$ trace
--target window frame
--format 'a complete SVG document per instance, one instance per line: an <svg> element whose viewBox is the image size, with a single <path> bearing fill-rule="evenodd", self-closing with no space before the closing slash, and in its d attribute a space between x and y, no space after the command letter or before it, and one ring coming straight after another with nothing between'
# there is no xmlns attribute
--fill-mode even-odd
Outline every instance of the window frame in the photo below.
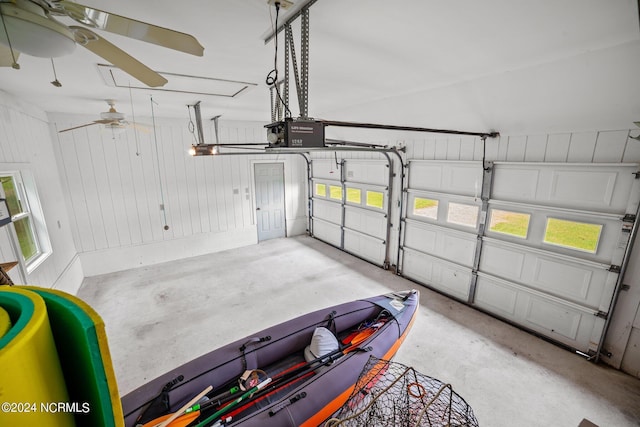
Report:
<svg viewBox="0 0 640 427"><path fill-rule="evenodd" d="M419 218L419 220L437 222L439 218L440 200L432 196L424 196L414 195L410 198L411 202L410 206L411 208L411 215L414 217ZM416 212L416 203L418 199L435 202L435 217L420 214Z"/></svg>
<svg viewBox="0 0 640 427"><path fill-rule="evenodd" d="M506 236L524 241L529 240L530 233L533 216L533 212L525 212L518 210L509 210L505 207L490 206L488 209L488 220L486 226L486 231L490 233L497 234L501 236ZM527 226L526 231L524 236L516 235L518 234L509 233L492 229L491 224L494 218L494 213L497 211L521 215L528 215Z"/></svg>
<svg viewBox="0 0 640 427"><path fill-rule="evenodd" d="M605 226L603 224L595 222L588 222L580 220L570 219L565 217L548 215L545 219L543 232L541 238L542 244L565 249L571 251L575 251L587 254L597 255L598 250ZM593 251L579 247L567 245L546 240L549 226L550 220L562 221L560 222L570 223L590 225L599 227L597 238Z"/></svg>
<svg viewBox="0 0 640 427"><path fill-rule="evenodd" d="M9 208L11 216L10 238L14 247L15 254L21 266L27 274L30 274L52 254L52 248L38 192L35 185L34 177L30 171L17 171L0 171L0 177L4 178L9 177L13 180L13 184L18 201L20 202L22 211L17 213L11 212L11 208ZM31 229L31 237L36 247L36 252L28 258L24 257L15 225L16 221L27 220ZM6 195L3 187L0 191L3 199Z"/></svg>
<svg viewBox="0 0 640 427"><path fill-rule="evenodd" d="M449 224L454 226L463 227L468 230L477 230L479 223L479 218L481 211L481 206L471 203L455 200L448 200L446 208L446 216L443 218L445 223ZM473 225L461 222L458 222L450 220L451 205L456 205L463 206L476 209L475 216L475 220Z"/></svg>

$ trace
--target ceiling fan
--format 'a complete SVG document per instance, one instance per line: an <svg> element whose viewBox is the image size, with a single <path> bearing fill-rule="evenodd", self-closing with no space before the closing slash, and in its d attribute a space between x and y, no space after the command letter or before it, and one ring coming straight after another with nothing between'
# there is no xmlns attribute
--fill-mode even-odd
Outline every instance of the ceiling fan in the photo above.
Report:
<svg viewBox="0 0 640 427"><path fill-rule="evenodd" d="M115 108L115 100L106 100L110 108L108 111L100 113L100 119L93 122L61 130L57 133L65 132L81 128L98 124L103 124L106 128L114 130L116 129L133 128L144 131L149 131L146 126L136 123L126 121L124 113L118 112Z"/></svg>
<svg viewBox="0 0 640 427"><path fill-rule="evenodd" d="M106 40L91 29L103 30L202 57L204 49L194 36L89 7L68 0L0 0L0 66L11 66L19 70L17 59L20 52L37 57L52 58L70 54L77 44L87 49L111 63L150 87L162 86L168 82L165 78ZM84 26L66 25L59 21L60 17L71 18Z"/></svg>

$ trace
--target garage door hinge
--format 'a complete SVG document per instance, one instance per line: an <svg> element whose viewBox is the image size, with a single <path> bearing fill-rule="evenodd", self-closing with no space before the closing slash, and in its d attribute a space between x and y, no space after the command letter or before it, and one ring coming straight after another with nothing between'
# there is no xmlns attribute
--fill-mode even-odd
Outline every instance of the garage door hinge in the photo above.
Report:
<svg viewBox="0 0 640 427"><path fill-rule="evenodd" d="M640 171L636 172L633 173L633 174L635 177L635 179L640 179Z"/></svg>
<svg viewBox="0 0 640 427"><path fill-rule="evenodd" d="M600 318L602 318L606 320L608 318L608 314L607 313L602 311L599 311L594 315Z"/></svg>
<svg viewBox="0 0 640 427"><path fill-rule="evenodd" d="M620 273L621 269L621 267L617 265L612 265L607 269L609 272Z"/></svg>
<svg viewBox="0 0 640 427"><path fill-rule="evenodd" d="M622 219L623 222L627 222L634 223L636 219L636 215L634 214L625 214L623 218Z"/></svg>

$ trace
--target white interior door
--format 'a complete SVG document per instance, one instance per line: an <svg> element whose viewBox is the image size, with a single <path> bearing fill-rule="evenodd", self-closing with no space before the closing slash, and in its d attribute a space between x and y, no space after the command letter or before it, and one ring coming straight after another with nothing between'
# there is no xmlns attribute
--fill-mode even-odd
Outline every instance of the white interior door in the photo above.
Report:
<svg viewBox="0 0 640 427"><path fill-rule="evenodd" d="M258 235L258 241L266 240L276 238L285 237L286 233L285 212L284 179L284 163L255 163L254 167L254 171L256 194L256 215Z"/></svg>

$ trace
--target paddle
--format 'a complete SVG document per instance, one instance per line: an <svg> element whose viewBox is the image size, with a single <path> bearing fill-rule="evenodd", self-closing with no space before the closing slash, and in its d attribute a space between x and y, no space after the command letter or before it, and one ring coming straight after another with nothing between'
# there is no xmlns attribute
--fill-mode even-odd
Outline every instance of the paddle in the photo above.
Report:
<svg viewBox="0 0 640 427"><path fill-rule="evenodd" d="M323 366L338 359L333 357L337 355L341 356L355 350L359 350L359 344L374 333L379 328L373 328L369 327L353 337L349 347L343 349L339 349L321 356L296 368L290 369L273 378L272 382L268 387L252 396L245 404L228 414L234 417L263 399L311 375L318 367Z"/></svg>
<svg viewBox="0 0 640 427"><path fill-rule="evenodd" d="M210 422L215 420L224 414L244 400L249 398L255 393L263 388L273 380L270 378L268 378L259 384L244 393L239 397L227 405L220 409L210 416L195 426L198 427L203 427Z"/></svg>
<svg viewBox="0 0 640 427"><path fill-rule="evenodd" d="M317 367L325 365L337 359L333 357L337 355L341 356L350 352L358 349L359 344L375 333L379 327L373 325L359 331L355 331L343 340L343 344L349 345L335 350L310 361L299 364L292 367L273 376L269 388L258 394L257 398L262 399L280 390L293 382L297 382L314 371ZM203 413L203 411L215 406L221 406L229 402L233 399L233 395L239 391L239 387L235 386L229 390L212 397L209 401L189 407L182 416L173 421L170 427L182 427L187 426ZM144 427L154 426L158 423L168 418L172 414L168 414L157 418L145 424ZM254 404L259 400L253 400L237 409L230 415L236 415ZM237 402L234 406L236 406L241 402ZM319 363L321 363L317 366L312 366ZM220 409L228 408L225 406Z"/></svg>
<svg viewBox="0 0 640 427"><path fill-rule="evenodd" d="M200 399L205 395L212 390L213 386L209 386L201 392L188 402L175 412L167 417L163 420L159 420L157 419L145 424L144 427L167 427L171 422L175 420L182 415L192 406Z"/></svg>

